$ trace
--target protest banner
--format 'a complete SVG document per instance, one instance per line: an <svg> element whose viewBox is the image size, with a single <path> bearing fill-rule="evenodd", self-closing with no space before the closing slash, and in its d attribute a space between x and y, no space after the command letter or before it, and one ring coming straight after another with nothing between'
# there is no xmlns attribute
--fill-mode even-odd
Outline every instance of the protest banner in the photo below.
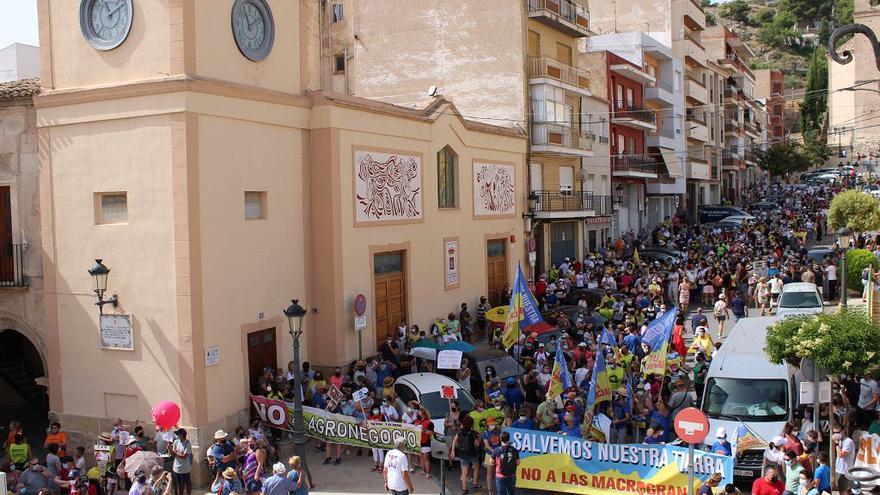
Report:
<svg viewBox="0 0 880 495"><path fill-rule="evenodd" d="M354 417L331 413L321 409L303 406L303 420L306 435L329 442L367 448L393 449L396 438L404 438L406 444L404 450L410 453L420 453L421 427L395 422L387 422L359 421ZM294 417L293 404L252 395L251 401L262 421L270 427L288 430L292 430Z"/></svg>
<svg viewBox="0 0 880 495"><path fill-rule="evenodd" d="M518 467L516 487L522 488L593 495L606 495L626 493L640 494L649 493L686 494L688 479L688 448L665 445L629 444L612 444L593 442L554 433L513 428L506 428L511 437L510 442L520 453L521 462ZM733 482L733 457L695 451L695 485L699 488L714 472L722 473L721 486Z"/></svg>

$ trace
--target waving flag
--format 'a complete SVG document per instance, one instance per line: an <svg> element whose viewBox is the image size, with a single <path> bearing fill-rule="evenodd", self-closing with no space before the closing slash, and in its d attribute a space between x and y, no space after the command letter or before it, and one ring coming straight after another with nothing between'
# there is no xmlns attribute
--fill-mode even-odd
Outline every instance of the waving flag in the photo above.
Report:
<svg viewBox="0 0 880 495"><path fill-rule="evenodd" d="M767 441L762 439L743 423L741 421L734 434L731 443L731 449L734 455L735 456L744 451L752 448L767 445Z"/></svg>
<svg viewBox="0 0 880 495"><path fill-rule="evenodd" d="M665 374L668 349L669 342L678 311L678 307L674 307L650 323L642 338L642 343L647 344L650 349L650 353L644 358L643 365L645 375L652 374L662 375Z"/></svg>
<svg viewBox="0 0 880 495"><path fill-rule="evenodd" d="M520 267L518 266L514 282L502 339L502 344L505 349L510 349L517 341L519 337L521 328L530 326L543 321L536 302L526 283L525 278Z"/></svg>
<svg viewBox="0 0 880 495"><path fill-rule="evenodd" d="M600 344L607 345L614 347L618 346L617 345L617 341L614 336L607 328L603 327L600 339Z"/></svg>
<svg viewBox="0 0 880 495"><path fill-rule="evenodd" d="M556 351L554 363L548 388L547 396L554 399L571 387L573 382L572 377L568 369L563 350L563 345L558 345Z"/></svg>
<svg viewBox="0 0 880 495"><path fill-rule="evenodd" d="M592 372L590 387L587 398L586 411L592 410L595 405L604 401L610 400L611 394L610 381L609 383L604 356L602 352L597 352Z"/></svg>
<svg viewBox="0 0 880 495"><path fill-rule="evenodd" d="M627 398L624 410L627 413L632 414L634 410L634 396L632 386L632 377L628 376L626 380L626 386Z"/></svg>

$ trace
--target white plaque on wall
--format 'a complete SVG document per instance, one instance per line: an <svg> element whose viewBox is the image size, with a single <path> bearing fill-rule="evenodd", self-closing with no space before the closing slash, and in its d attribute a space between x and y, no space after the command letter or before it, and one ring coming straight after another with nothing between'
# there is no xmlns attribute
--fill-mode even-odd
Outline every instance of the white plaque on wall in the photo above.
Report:
<svg viewBox="0 0 880 495"><path fill-rule="evenodd" d="M459 287L460 283L459 274L459 242L457 238L448 238L444 240L445 287L448 289Z"/></svg>
<svg viewBox="0 0 880 495"><path fill-rule="evenodd" d="M131 320L131 315L117 314L106 314L100 316L100 344L103 349L126 350L134 350L132 325Z"/></svg>
<svg viewBox="0 0 880 495"><path fill-rule="evenodd" d="M208 367L216 365L220 363L220 346L213 346L205 349L205 366Z"/></svg>

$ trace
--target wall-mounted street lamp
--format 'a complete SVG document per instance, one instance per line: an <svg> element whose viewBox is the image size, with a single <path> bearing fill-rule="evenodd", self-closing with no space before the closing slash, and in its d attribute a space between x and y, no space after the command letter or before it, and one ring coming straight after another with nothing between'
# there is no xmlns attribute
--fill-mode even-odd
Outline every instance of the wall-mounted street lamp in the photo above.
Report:
<svg viewBox="0 0 880 495"><path fill-rule="evenodd" d="M839 64L844 65L853 61L853 53L849 50L844 50L838 54L837 50L837 43L840 38L850 34L861 34L868 38L874 53L874 64L880 72L880 44L875 34L868 26L861 24L849 24L836 28L829 38L827 47L830 55L833 61Z"/></svg>
<svg viewBox="0 0 880 495"><path fill-rule="evenodd" d="M118 307L118 296L115 294L111 297L107 299L104 298L107 286L110 269L102 263L103 259L95 259L95 263L88 271L94 282L94 291L96 295L96 304L99 308L99 315L103 315L103 306L107 304L112 304L114 308Z"/></svg>
<svg viewBox="0 0 880 495"><path fill-rule="evenodd" d="M621 183L617 183L614 188L615 193L612 198L614 204L619 207L623 201L623 195L624 187Z"/></svg>
<svg viewBox="0 0 880 495"><path fill-rule="evenodd" d="M533 221L536 216L536 212L540 201L538 193L535 191L530 191L527 197L528 203L528 207L527 211L523 213L523 217L525 220L525 230L527 234L531 233L533 228Z"/></svg>
<svg viewBox="0 0 880 495"><path fill-rule="evenodd" d="M838 277L838 281L840 284L840 307L847 308L847 277L846 254L849 249L852 236L851 230L844 226L836 231L836 233L838 240L838 247L842 252L840 264L840 273Z"/></svg>

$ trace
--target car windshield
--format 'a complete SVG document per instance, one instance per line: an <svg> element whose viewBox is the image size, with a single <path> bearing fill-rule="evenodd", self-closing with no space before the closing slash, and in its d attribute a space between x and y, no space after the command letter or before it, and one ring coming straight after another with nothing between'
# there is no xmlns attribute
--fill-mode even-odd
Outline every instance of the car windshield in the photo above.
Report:
<svg viewBox="0 0 880 495"><path fill-rule="evenodd" d="M717 378L710 378L706 386L706 396L703 403L703 409L709 417L716 419L732 419L758 421L781 421L787 419L788 411L787 384L785 380L772 380Z"/></svg>
<svg viewBox="0 0 880 495"><path fill-rule="evenodd" d="M438 419L445 418L450 409L450 401L441 397L440 391L421 394L420 399L420 404L428 410L432 419ZM462 411L469 411L473 410L473 399L462 389L458 389L458 398L456 399L459 403Z"/></svg>
<svg viewBox="0 0 880 495"><path fill-rule="evenodd" d="M779 304L779 308L811 308L822 307L821 300L816 292L783 292L780 297Z"/></svg>
<svg viewBox="0 0 880 495"><path fill-rule="evenodd" d="M482 377L485 381L485 371L487 366L492 366L495 370L497 378L504 380L509 377L517 377L522 371L517 361L508 355L504 355L478 361L478 366Z"/></svg>

